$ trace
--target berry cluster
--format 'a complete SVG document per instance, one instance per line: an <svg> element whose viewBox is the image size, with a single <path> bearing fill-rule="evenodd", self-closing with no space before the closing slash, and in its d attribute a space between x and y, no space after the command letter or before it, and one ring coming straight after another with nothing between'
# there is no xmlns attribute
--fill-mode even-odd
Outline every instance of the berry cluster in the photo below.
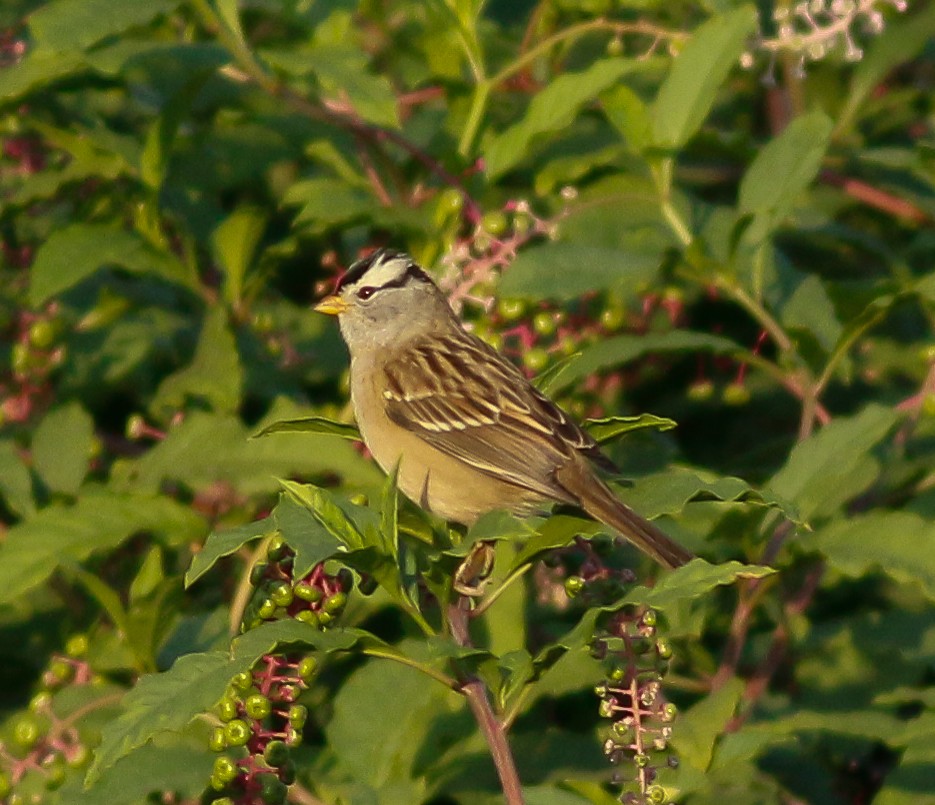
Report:
<svg viewBox="0 0 935 805"><path fill-rule="evenodd" d="M53 791L61 787L70 771L85 767L90 759L90 749L79 731L74 714L63 719L53 709L54 694L68 686L88 685L93 681L90 667L83 658L89 648L86 635L76 635L67 642L65 655L54 655L41 678L41 688L33 697L27 710L13 717L9 723L9 729L0 745L0 802L4 805L24 805L42 800L42 790Z"/></svg>
<svg viewBox="0 0 935 805"><path fill-rule="evenodd" d="M258 562L251 571L251 580L256 592L243 618L242 632L254 628L264 622L290 617L322 629L327 628L343 610L347 601L347 592L352 582L351 572L343 567L335 577L326 573L323 564L316 564L307 575L297 580L293 579L294 553L278 534L269 543L266 562Z"/></svg>
<svg viewBox="0 0 935 805"><path fill-rule="evenodd" d="M301 743L303 729L308 715L306 707L296 703L299 694L309 683L317 671L318 665L314 657L294 658L266 654L252 671L244 671L234 676L216 711L221 724L212 731L210 746L214 751L223 752L215 761L210 786L216 794L215 805L282 805L286 800L287 787L295 781L296 768L289 749ZM239 758L227 753L239 753Z"/></svg>
<svg viewBox="0 0 935 805"><path fill-rule="evenodd" d="M664 764L676 766L678 761L667 750L672 731L671 723L677 714L675 705L667 701L662 691L661 682L668 669L673 650L668 642L657 637L657 616L655 611L647 609L640 611L622 611L615 614L606 631L596 642L595 650L610 665L607 680L594 691L601 699L599 713L613 722L603 748L611 763L617 765L629 762L636 770L629 776L621 772L615 773L615 782L622 786L620 801L626 805L661 805L669 800L664 788L656 783L659 755L665 755Z"/></svg>
<svg viewBox="0 0 935 805"><path fill-rule="evenodd" d="M43 409L50 400L51 388L48 377L65 360L65 347L59 343L62 331L62 325L56 303L51 303L44 312L38 313L22 311L6 323L0 321L0 333L4 329L10 329L10 374L7 379L0 377L0 425L6 422L25 422L39 409Z"/></svg>

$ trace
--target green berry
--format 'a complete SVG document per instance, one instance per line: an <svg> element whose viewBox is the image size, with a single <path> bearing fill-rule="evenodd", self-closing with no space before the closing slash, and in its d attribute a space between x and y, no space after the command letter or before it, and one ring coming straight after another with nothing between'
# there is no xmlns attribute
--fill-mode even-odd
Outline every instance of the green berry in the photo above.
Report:
<svg viewBox="0 0 935 805"><path fill-rule="evenodd" d="M324 601L323 608L325 612L333 615L342 611L347 603L347 597L345 593L341 592L336 592Z"/></svg>
<svg viewBox="0 0 935 805"><path fill-rule="evenodd" d="M657 623L657 614L655 610L649 609L642 614L641 620L643 624L648 627L655 627Z"/></svg>
<svg viewBox="0 0 935 805"><path fill-rule="evenodd" d="M506 321L512 321L518 319L523 316L526 311L527 306L525 300L505 298L498 301L497 310L500 316Z"/></svg>
<svg viewBox="0 0 935 805"><path fill-rule="evenodd" d="M231 686L236 690L242 693L248 692L253 687L253 675L248 671L244 671L234 675L231 680Z"/></svg>
<svg viewBox="0 0 935 805"><path fill-rule="evenodd" d="M625 312L623 307L614 305L602 310L599 321L605 331L613 332L618 330L625 324Z"/></svg>
<svg viewBox="0 0 935 805"><path fill-rule="evenodd" d="M262 720L271 714L272 707L269 698L259 693L255 693L247 697L244 704L244 708L247 715L251 718L258 721Z"/></svg>
<svg viewBox="0 0 935 805"><path fill-rule="evenodd" d="M687 390L687 395L690 400L697 402L701 402L710 399L714 392L714 384L709 380L694 382Z"/></svg>
<svg viewBox="0 0 935 805"><path fill-rule="evenodd" d="M66 762L69 767L76 769L81 768L89 762L91 757L91 751L89 747L83 744L79 744L70 748L66 756Z"/></svg>
<svg viewBox="0 0 935 805"><path fill-rule="evenodd" d="M222 787L232 782L239 775L239 767L232 759L226 756L219 756L214 762L212 772L212 778L216 779L222 783Z"/></svg>
<svg viewBox="0 0 935 805"><path fill-rule="evenodd" d="M663 659L669 659L672 657L673 651L670 643L665 640L659 640L656 644L656 650L659 657Z"/></svg>
<svg viewBox="0 0 935 805"><path fill-rule="evenodd" d="M0 800L6 797L12 792L12 783L8 775L4 772L0 770Z"/></svg>
<svg viewBox="0 0 935 805"><path fill-rule="evenodd" d="M311 655L302 659L297 666L297 674L302 681L307 684L313 679L318 670L319 665L317 659Z"/></svg>
<svg viewBox="0 0 935 805"><path fill-rule="evenodd" d="M586 584L585 580L579 576L571 576L565 580L564 587L566 594L571 598L578 596L582 591Z"/></svg>
<svg viewBox="0 0 935 805"><path fill-rule="evenodd" d="M49 671L55 679L63 683L67 683L73 678L74 672L74 666L65 660L53 660L50 664Z"/></svg>
<svg viewBox="0 0 935 805"><path fill-rule="evenodd" d="M311 603L317 603L323 596L321 589L309 583L299 581L293 588L294 596L304 601Z"/></svg>
<svg viewBox="0 0 935 805"><path fill-rule="evenodd" d="M647 794L648 801L654 805L663 805L667 799L665 791L661 786L653 785L648 789Z"/></svg>
<svg viewBox="0 0 935 805"><path fill-rule="evenodd" d="M289 786L295 782L297 775L297 767L294 761L290 758L280 766L278 771L279 777L285 785Z"/></svg>
<svg viewBox="0 0 935 805"><path fill-rule="evenodd" d="M254 779L259 785L260 798L265 805L281 805L285 802L287 791L286 785L281 781L277 775L269 773L264 773L257 775Z"/></svg>
<svg viewBox="0 0 935 805"><path fill-rule="evenodd" d="M270 620L276 617L277 604L267 597L260 605L257 612L260 618L264 620Z"/></svg>
<svg viewBox="0 0 935 805"><path fill-rule="evenodd" d="M541 312L536 314L533 320L533 328L536 333L543 336L550 336L554 334L557 328L555 316L549 312Z"/></svg>
<svg viewBox="0 0 935 805"><path fill-rule="evenodd" d="M52 694L47 691L40 691L29 701L29 710L34 713L41 713L48 712L51 706L52 700Z"/></svg>
<svg viewBox="0 0 935 805"><path fill-rule="evenodd" d="M230 697L223 697L217 706L218 717L224 722L230 722L238 716L239 712L239 706L237 701Z"/></svg>
<svg viewBox="0 0 935 805"><path fill-rule="evenodd" d="M464 199L462 193L455 188L449 187L439 194L437 202L437 208L440 214L449 215L460 213L463 206Z"/></svg>
<svg viewBox="0 0 935 805"><path fill-rule="evenodd" d="M254 587L258 587L263 581L270 566L265 562L257 562L252 568L250 574L250 582Z"/></svg>
<svg viewBox="0 0 935 805"><path fill-rule="evenodd" d="M497 237L506 231L508 224L507 216L502 211L492 211L483 215L481 222L481 226L484 231Z"/></svg>
<svg viewBox="0 0 935 805"><path fill-rule="evenodd" d="M46 350L52 346L56 338L58 329L52 321L43 319L39 319L32 323L28 332L28 338L33 347L42 350Z"/></svg>
<svg viewBox="0 0 935 805"><path fill-rule="evenodd" d="M670 702L668 702L664 705L662 714L663 720L668 721L672 721L676 717L678 710L676 705Z"/></svg>
<svg viewBox="0 0 935 805"><path fill-rule="evenodd" d="M288 712L288 722L294 727L299 730L303 728L307 720L308 713L307 706L295 704L291 706Z"/></svg>
<svg viewBox="0 0 935 805"><path fill-rule="evenodd" d="M321 629L321 620L319 616L316 612L309 610L302 610L295 614L295 619L312 626L317 629Z"/></svg>
<svg viewBox="0 0 935 805"><path fill-rule="evenodd" d="M12 731L12 740L15 745L22 750L28 752L36 745L42 736L44 730L39 720L32 714L26 713L21 715L15 720Z"/></svg>
<svg viewBox="0 0 935 805"><path fill-rule="evenodd" d="M209 748L215 752L220 752L227 748L226 732L223 727L218 726L213 729L209 741Z"/></svg>
<svg viewBox="0 0 935 805"><path fill-rule="evenodd" d="M44 758L41 764L42 768L46 774L45 785L48 790L56 790L64 783L67 775L67 768L63 756L57 752Z"/></svg>
<svg viewBox="0 0 935 805"><path fill-rule="evenodd" d="M300 745L302 741L302 733L293 726L288 726L285 731L285 742L288 746L292 747Z"/></svg>
<svg viewBox="0 0 935 805"><path fill-rule="evenodd" d="M526 368L533 372L540 372L548 366L549 362L549 354L547 350L541 347L534 347L526 351L523 357L523 363Z"/></svg>
<svg viewBox="0 0 935 805"><path fill-rule="evenodd" d="M270 539L267 551L267 555L270 561L277 562L284 558L288 550L288 546L281 535L277 534Z"/></svg>
<svg viewBox="0 0 935 805"><path fill-rule="evenodd" d="M28 345L22 342L18 342L12 345L11 356L11 362L14 373L18 375L24 375L28 373L32 363L30 351Z"/></svg>
<svg viewBox="0 0 935 805"><path fill-rule="evenodd" d="M264 759L270 766L277 767L281 766L290 759L290 754L289 749L283 741L273 740L266 747L264 751Z"/></svg>
<svg viewBox="0 0 935 805"><path fill-rule="evenodd" d="M732 406L742 406L749 402L751 396L749 390L742 383L734 382L724 388L722 395L722 399L725 404Z"/></svg>
<svg viewBox="0 0 935 805"><path fill-rule="evenodd" d="M294 599L294 594L291 585L284 581L279 581L274 583L269 592L270 598L277 607L287 607L291 605Z"/></svg>
<svg viewBox="0 0 935 805"><path fill-rule="evenodd" d="M90 642L87 634L75 634L66 642L65 651L67 655L73 658L80 658L85 656L89 649Z"/></svg>
<svg viewBox="0 0 935 805"><path fill-rule="evenodd" d="M232 747L244 746L249 741L253 734L252 730L248 724L242 719L235 719L226 724L225 730L225 737L228 743Z"/></svg>

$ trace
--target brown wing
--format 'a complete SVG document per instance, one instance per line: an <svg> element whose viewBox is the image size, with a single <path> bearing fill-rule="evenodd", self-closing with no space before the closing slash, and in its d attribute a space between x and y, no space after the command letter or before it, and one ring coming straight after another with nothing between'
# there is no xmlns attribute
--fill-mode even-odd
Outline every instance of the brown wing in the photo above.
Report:
<svg viewBox="0 0 935 805"><path fill-rule="evenodd" d="M392 421L422 437L434 447L473 466L480 471L554 499L576 502L555 478L555 470L566 464L575 450L595 458L600 455L596 442L526 380L520 371L481 340L463 331L424 338L409 346L399 358L386 364L386 411Z"/></svg>

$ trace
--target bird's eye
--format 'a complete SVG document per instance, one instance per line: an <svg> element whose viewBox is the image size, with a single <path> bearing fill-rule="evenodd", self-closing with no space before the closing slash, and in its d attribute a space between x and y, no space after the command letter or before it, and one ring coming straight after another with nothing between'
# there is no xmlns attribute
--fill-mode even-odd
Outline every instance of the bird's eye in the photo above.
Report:
<svg viewBox="0 0 935 805"><path fill-rule="evenodd" d="M365 286L356 291L356 296L361 300L366 300L370 298L375 292L376 288L369 286Z"/></svg>

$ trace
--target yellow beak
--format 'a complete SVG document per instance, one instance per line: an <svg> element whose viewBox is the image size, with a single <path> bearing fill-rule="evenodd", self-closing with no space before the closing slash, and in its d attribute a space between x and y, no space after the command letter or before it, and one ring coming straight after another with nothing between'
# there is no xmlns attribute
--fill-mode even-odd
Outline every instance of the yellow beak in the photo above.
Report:
<svg viewBox="0 0 935 805"><path fill-rule="evenodd" d="M330 295L326 297L314 307L314 311L330 315L339 315L349 309L350 305L337 295Z"/></svg>

